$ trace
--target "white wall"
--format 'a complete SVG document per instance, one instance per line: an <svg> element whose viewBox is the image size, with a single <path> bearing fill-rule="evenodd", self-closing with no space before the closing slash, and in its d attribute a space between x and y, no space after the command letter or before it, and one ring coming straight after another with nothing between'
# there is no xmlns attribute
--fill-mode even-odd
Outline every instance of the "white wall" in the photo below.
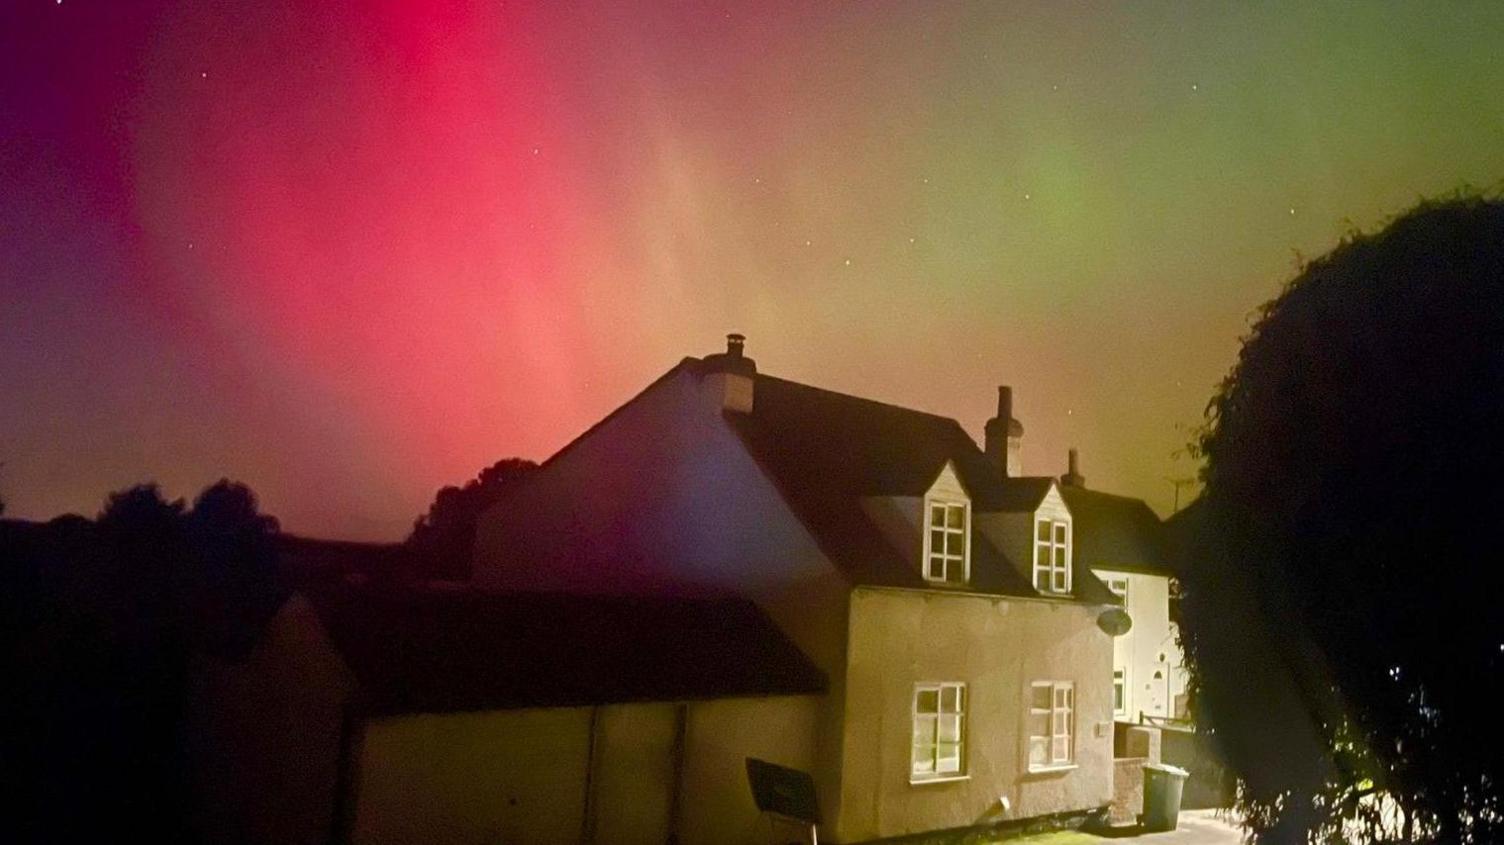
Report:
<svg viewBox="0 0 1504 845"><path fill-rule="evenodd" d="M532 843L539 845L578 843L582 831L590 716L588 707L395 717L368 721L362 741L352 840L359 845L378 845Z"/></svg>
<svg viewBox="0 0 1504 845"><path fill-rule="evenodd" d="M689 707L681 813L680 838L683 845L737 845L767 842L768 824L755 807L745 773L745 758L752 757L806 772L814 771L820 700L806 695L749 699L728 699L694 703ZM832 808L821 807L828 815Z"/></svg>
<svg viewBox="0 0 1504 845"><path fill-rule="evenodd" d="M598 707L557 708L384 718L369 722L364 735L353 841L359 845L459 844L576 845L590 829L590 841L604 845L663 845L669 834L674 785L673 759L679 704L641 703ZM805 770L812 768L818 701L812 696L788 696L690 702L685 705L683 761L679 798L679 840L686 845L729 845L758 842L767 829L753 803L744 768L749 756ZM592 714L596 720L592 754Z"/></svg>
<svg viewBox="0 0 1504 845"><path fill-rule="evenodd" d="M1094 624L1099 608L1059 600L1023 599L939 591L858 588L852 592L851 633L842 806L836 835L842 841L859 841L1107 806L1112 792L1112 741L1109 675L1111 639ZM916 682L954 682L968 684L965 779L926 783L910 783L913 689ZM1044 680L1073 681L1076 700L1076 767L1063 771L1032 773L1028 770L1027 708L1030 683ZM1007 796L1010 809L1004 811L998 798Z"/></svg>
<svg viewBox="0 0 1504 845"><path fill-rule="evenodd" d="M1184 694L1186 682L1183 659L1169 615L1169 578L1165 576L1106 569L1094 569L1095 574L1105 583L1121 579L1127 581L1128 593L1125 608L1133 622L1130 631L1114 640L1113 668L1127 671L1125 707L1116 717L1135 722L1141 714L1160 717L1174 716L1175 696Z"/></svg>

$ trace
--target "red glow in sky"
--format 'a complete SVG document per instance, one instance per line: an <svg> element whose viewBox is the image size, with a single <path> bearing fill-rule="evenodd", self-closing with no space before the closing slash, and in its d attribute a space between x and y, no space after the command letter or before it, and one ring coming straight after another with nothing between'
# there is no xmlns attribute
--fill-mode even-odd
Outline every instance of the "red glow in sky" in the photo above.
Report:
<svg viewBox="0 0 1504 845"><path fill-rule="evenodd" d="M1368 226L1425 194L1500 178L1504 72L1493 51L1504 14L1492 4L1428 11L1066 6L1062 4L547 4L476 2L47 2L11 3L0 15L0 354L0 493L15 516L94 511L107 491L150 478L185 496L224 475L247 481L294 532L395 539L440 487L505 456L545 457L685 355L715 351L724 332L741 330L765 372L957 417L979 434L1000 382L1016 386L1028 472L1060 473L1067 446L1081 447L1088 483L1167 506L1187 463L1171 456L1234 355L1246 315L1289 275L1291 250L1323 252L1351 221Z"/></svg>

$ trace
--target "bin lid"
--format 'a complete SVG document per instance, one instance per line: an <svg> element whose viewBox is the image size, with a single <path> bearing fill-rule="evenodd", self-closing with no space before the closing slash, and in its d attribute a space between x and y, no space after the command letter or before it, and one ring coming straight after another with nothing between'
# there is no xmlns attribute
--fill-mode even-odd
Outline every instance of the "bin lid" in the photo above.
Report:
<svg viewBox="0 0 1504 845"><path fill-rule="evenodd" d="M1181 777L1189 777L1189 771L1173 765L1160 763L1145 763L1142 767L1146 770L1151 770Z"/></svg>

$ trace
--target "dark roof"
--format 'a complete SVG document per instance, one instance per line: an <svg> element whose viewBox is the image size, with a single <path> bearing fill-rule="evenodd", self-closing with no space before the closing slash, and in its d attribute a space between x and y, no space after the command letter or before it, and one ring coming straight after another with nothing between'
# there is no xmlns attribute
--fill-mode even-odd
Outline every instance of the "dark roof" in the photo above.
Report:
<svg viewBox="0 0 1504 845"><path fill-rule="evenodd" d="M1163 575L1172 575L1164 524L1143 500L1061 484L1061 491L1074 519L1075 559L1089 567Z"/></svg>
<svg viewBox="0 0 1504 845"><path fill-rule="evenodd" d="M927 588L916 563L906 560L871 519L861 501L869 496L922 496L949 461L978 510L995 510L1016 500L1015 488L994 482L992 465L963 428L952 419L758 374L756 378L752 413L727 413L727 419L826 554L853 583ZM971 587L977 590L1027 596L1038 595L1018 569L981 534L974 534Z"/></svg>
<svg viewBox="0 0 1504 845"><path fill-rule="evenodd" d="M326 585L306 591L334 644L358 680L363 709L377 715L814 693L825 690L826 678L755 606L746 600L587 596L552 593L489 593L466 589L381 591L341 585Z"/></svg>
<svg viewBox="0 0 1504 845"><path fill-rule="evenodd" d="M989 503L992 510L1011 512L1032 512L1036 510L1055 481L1050 477L1018 477L1001 479L997 484L997 490Z"/></svg>

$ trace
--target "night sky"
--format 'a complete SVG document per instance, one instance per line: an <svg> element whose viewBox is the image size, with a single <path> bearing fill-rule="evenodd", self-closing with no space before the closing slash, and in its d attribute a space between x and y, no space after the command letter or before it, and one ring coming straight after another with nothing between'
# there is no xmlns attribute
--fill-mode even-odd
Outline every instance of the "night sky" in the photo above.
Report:
<svg viewBox="0 0 1504 845"><path fill-rule="evenodd" d="M0 16L0 491L12 517L95 512L107 491L148 479L186 497L223 475L248 482L293 532L398 539L437 489L507 455L544 458L686 355L718 351L727 331L742 331L763 372L956 417L978 437L1001 382L1014 385L1027 472L1060 474L1068 446L1079 446L1089 486L1145 497L1163 513L1190 461L1171 457L1234 358L1250 313L1292 273L1295 255L1325 252L1349 226L1370 227L1422 197L1504 178L1504 3L1183 4L671 3L650 11L623 3L6 1Z"/></svg>

